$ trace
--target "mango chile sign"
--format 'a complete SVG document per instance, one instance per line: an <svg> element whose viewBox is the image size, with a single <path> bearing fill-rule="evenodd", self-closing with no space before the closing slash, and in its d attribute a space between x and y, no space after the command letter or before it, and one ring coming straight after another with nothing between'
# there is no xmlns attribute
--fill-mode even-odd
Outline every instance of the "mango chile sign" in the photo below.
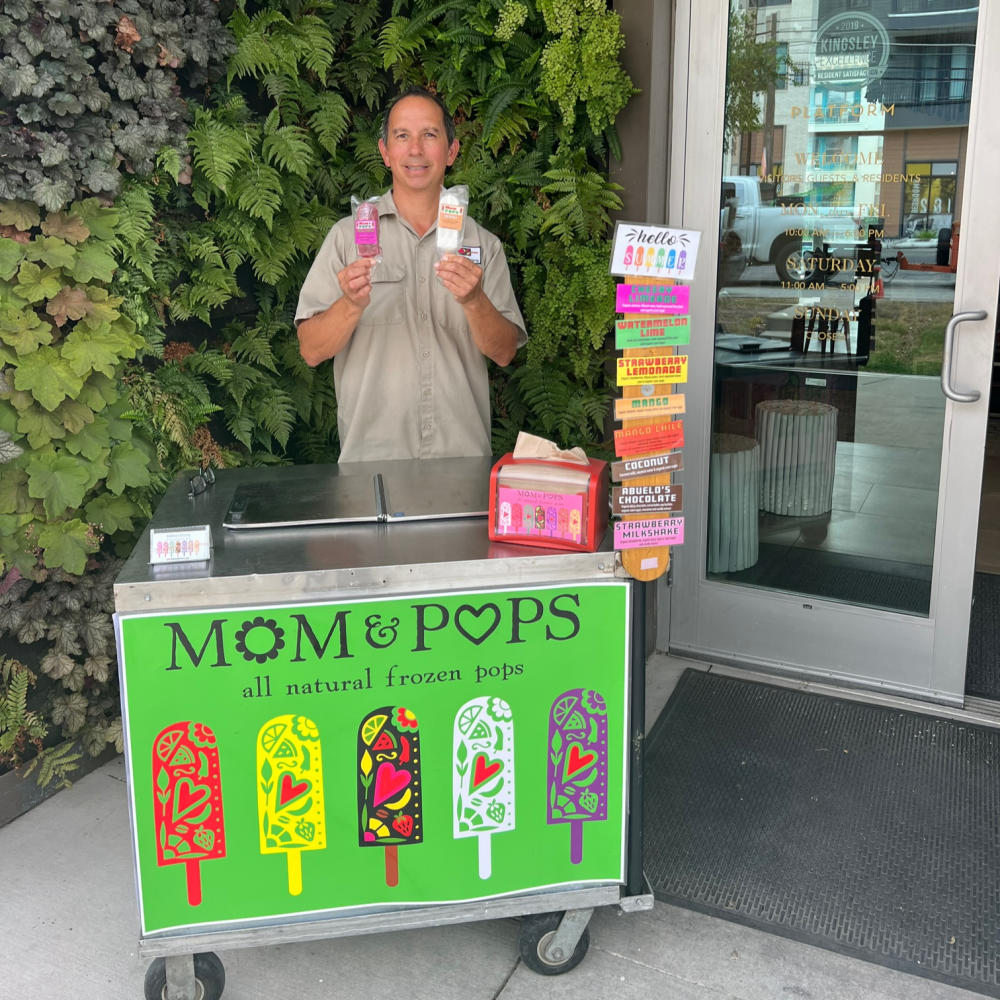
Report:
<svg viewBox="0 0 1000 1000"><path fill-rule="evenodd" d="M630 590L623 580L522 590L505 589L319 604L116 616L142 934L337 911L473 900L577 883L618 883L624 881Z"/></svg>

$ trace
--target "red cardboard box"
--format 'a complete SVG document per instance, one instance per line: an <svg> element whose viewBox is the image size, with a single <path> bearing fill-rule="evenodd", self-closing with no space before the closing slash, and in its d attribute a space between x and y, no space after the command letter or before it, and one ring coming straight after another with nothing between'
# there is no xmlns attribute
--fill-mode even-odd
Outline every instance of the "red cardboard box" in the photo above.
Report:
<svg viewBox="0 0 1000 1000"><path fill-rule="evenodd" d="M592 458L586 463L533 459L516 459L508 452L493 466L490 479L489 540L577 551L596 551L602 542L609 522L610 502L610 481L608 463Z"/></svg>

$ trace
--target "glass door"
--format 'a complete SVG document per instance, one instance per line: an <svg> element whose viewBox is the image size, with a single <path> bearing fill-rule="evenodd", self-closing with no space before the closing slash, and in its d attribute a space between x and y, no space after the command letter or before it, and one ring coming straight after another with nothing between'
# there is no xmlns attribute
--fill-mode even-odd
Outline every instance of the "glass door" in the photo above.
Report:
<svg viewBox="0 0 1000 1000"><path fill-rule="evenodd" d="M669 648L719 660L815 675L961 703L1000 266L996 246L1000 199L995 183L1000 125L982 100L1000 85L1000 27L996 13L962 0L732 0L726 25L723 3L679 3L669 221L704 232L692 300L693 321L686 447L687 545L675 561Z"/></svg>

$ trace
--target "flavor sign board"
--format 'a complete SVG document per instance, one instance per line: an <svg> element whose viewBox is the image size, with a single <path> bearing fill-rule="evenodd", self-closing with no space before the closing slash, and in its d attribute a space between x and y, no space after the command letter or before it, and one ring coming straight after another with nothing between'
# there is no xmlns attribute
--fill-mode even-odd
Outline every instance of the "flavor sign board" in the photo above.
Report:
<svg viewBox="0 0 1000 1000"><path fill-rule="evenodd" d="M261 606L116 616L130 795L142 932L145 937L194 927L233 928L247 922L483 899L557 886L622 883L625 877L629 587L624 580L295 605Z"/></svg>
<svg viewBox="0 0 1000 1000"><path fill-rule="evenodd" d="M611 274L625 277L690 280L694 278L696 259L700 236L698 232L661 226L620 221L616 223L613 240L610 270Z"/></svg>

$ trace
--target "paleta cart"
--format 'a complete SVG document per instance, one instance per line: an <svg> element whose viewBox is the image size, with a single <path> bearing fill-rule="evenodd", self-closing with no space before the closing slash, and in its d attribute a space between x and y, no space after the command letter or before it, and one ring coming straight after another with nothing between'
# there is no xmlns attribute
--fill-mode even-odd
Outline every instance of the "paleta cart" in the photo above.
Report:
<svg viewBox="0 0 1000 1000"><path fill-rule="evenodd" d="M219 997L225 973L213 951L521 915L520 952L537 973L556 974L576 966L589 947L588 922L594 907L613 904L628 912L652 907L641 863L644 646L642 584L625 577L613 551L571 552L489 543L485 519L490 463L483 458L224 471L200 494L183 478L173 484L114 586L130 809L140 918L139 956L151 959L145 996L172 1000Z"/></svg>

